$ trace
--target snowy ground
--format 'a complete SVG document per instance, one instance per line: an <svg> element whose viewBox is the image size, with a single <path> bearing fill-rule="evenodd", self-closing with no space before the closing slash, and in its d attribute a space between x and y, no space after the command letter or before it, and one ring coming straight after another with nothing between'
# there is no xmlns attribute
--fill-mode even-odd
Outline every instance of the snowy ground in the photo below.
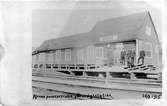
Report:
<svg viewBox="0 0 167 106"><path fill-rule="evenodd" d="M111 83L106 85L105 83L100 81L100 82L94 81L96 82L85 81L83 82L79 80L65 79L57 78L53 78L41 77L33 76L33 80L32 83L33 87L37 87L35 88L33 88L33 94L38 96L43 96L43 98L38 97L38 99L46 99L63 100L80 99L143 99L143 94L146 94L154 97L155 96L161 95L161 92L159 92L162 88L158 86L148 85L139 86L140 84L137 86L132 85L134 84L127 84L121 83L123 84ZM95 98L91 98L90 96L87 95L97 95L99 96ZM157 91L155 92L147 92L149 91ZM96 85L96 87L92 87L95 85ZM137 89L138 89L138 91L134 90ZM48 99L47 96L50 96ZM127 90L130 89L132 90Z"/></svg>

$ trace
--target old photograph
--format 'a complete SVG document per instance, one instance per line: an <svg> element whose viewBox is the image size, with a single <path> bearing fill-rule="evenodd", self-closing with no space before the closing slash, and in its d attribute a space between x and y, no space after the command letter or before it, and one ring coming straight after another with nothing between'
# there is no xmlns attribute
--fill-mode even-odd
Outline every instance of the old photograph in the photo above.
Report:
<svg viewBox="0 0 167 106"><path fill-rule="evenodd" d="M36 9L32 10L32 84L32 96L33 100L107 100L130 99L162 99L162 62L161 25L161 13L151 7L143 6L143 4L137 4L131 8L117 4L113 4L113 8L95 9L85 8L87 9Z"/></svg>

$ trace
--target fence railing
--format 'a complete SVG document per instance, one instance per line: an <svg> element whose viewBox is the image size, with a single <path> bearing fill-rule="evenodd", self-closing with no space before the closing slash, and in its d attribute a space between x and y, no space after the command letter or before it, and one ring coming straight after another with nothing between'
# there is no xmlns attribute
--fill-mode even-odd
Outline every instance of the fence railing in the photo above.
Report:
<svg viewBox="0 0 167 106"><path fill-rule="evenodd" d="M88 76L88 75L90 72L94 72L99 74L100 77L101 73L105 73L106 81L109 78L117 78L117 77L121 78L132 79L132 80L137 79L147 79L162 80L162 72L158 71L153 71L137 70L130 70L126 69L128 70L123 69L118 71L117 70L113 70L111 66L111 68L97 68L97 66L93 65L91 65L88 67L84 65L83 67L81 64L79 68L79 66L65 67L61 68L63 67L53 68L33 68L33 72L53 72L64 71L68 71L70 73L76 73L77 71L79 72L83 72L83 77ZM93 67L92 69L89 67Z"/></svg>

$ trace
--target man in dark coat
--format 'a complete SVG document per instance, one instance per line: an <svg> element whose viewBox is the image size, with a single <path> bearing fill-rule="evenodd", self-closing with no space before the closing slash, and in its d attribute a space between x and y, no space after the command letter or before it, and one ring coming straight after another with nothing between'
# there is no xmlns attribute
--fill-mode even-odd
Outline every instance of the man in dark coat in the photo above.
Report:
<svg viewBox="0 0 167 106"><path fill-rule="evenodd" d="M135 50L132 50L131 57L131 65L133 68L134 65L136 53Z"/></svg>
<svg viewBox="0 0 167 106"><path fill-rule="evenodd" d="M142 66L144 63L145 52L146 51L142 50L140 51L140 55L138 59L138 63L139 65L139 61L142 60Z"/></svg>
<svg viewBox="0 0 167 106"><path fill-rule="evenodd" d="M126 51L123 49L121 52L121 62L124 66L125 64Z"/></svg>
<svg viewBox="0 0 167 106"><path fill-rule="evenodd" d="M131 54L132 54L131 50L128 50L127 55L127 65L130 69L131 65Z"/></svg>

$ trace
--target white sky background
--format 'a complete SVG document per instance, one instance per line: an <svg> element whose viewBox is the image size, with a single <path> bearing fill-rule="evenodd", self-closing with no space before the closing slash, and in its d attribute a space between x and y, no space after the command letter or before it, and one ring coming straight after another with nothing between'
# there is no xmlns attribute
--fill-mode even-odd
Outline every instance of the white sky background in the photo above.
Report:
<svg viewBox="0 0 167 106"><path fill-rule="evenodd" d="M79 9L78 10L79 6L77 2L73 9L41 9L33 10L32 13L32 46L36 48L37 47L44 41L50 39L54 39L58 37L68 36L74 34L90 31L92 27L96 24L96 22L106 19L114 17L117 17L134 13L146 11L150 11L154 24L158 33L160 39L161 31L161 11L154 7L154 8L150 6L144 2L138 2L132 3L128 2L128 3L113 2L109 4L109 9L103 8L95 8L91 3L92 8L90 9L84 8L86 9Z"/></svg>

